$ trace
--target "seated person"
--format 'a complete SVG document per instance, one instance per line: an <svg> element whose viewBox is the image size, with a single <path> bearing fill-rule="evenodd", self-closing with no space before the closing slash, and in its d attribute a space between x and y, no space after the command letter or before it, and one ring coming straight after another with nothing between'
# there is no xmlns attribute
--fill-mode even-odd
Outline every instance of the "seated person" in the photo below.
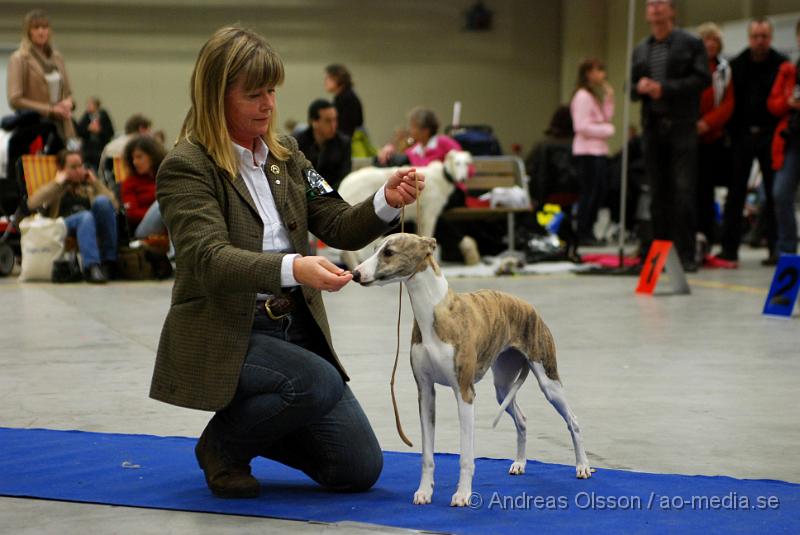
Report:
<svg viewBox="0 0 800 535"><path fill-rule="evenodd" d="M458 142L446 135L438 134L439 122L434 112L428 109L418 107L411 110L408 117L409 123L409 135L414 143L401 154L398 154L397 148L391 143L386 144L379 152L377 159L379 164L383 166L398 166L402 165L425 166L434 161L444 161L445 156L452 150L462 150Z"/></svg>
<svg viewBox="0 0 800 535"><path fill-rule="evenodd" d="M100 159L99 166L99 173L105 173L110 170L111 162L115 157L123 156L125 146L134 135L151 136L151 131L152 123L150 119L140 114L135 114L128 118L124 126L124 133L108 142L103 149ZM109 177L106 173L105 178Z"/></svg>
<svg viewBox="0 0 800 535"><path fill-rule="evenodd" d="M90 283L105 283L115 268L117 260L117 239L116 212L118 205L113 193L100 181L92 171L85 168L79 151L64 149L57 156L57 173L55 179L38 190L28 201L28 208L32 210L46 207L46 214L50 217L63 217L70 236L76 236L85 278Z"/></svg>
<svg viewBox="0 0 800 535"><path fill-rule="evenodd" d="M165 151L161 144L153 138L148 136L134 136L125 147L123 158L131 173L121 185L121 195L126 211L128 227L137 239L141 239L154 234L164 234L166 230L162 221L156 198L156 173L165 156Z"/></svg>
<svg viewBox="0 0 800 535"><path fill-rule="evenodd" d="M331 187L337 188L341 180L351 171L351 143L348 137L337 131L337 111L332 103L324 99L318 99L313 101L308 110L309 127L296 136L300 150L311 163L320 175L324 177Z"/></svg>

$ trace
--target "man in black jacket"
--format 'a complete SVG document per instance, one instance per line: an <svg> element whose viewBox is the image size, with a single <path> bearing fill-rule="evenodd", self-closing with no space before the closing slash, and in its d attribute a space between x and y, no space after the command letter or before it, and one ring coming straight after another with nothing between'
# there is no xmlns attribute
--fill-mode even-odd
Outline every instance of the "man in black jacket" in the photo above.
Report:
<svg viewBox="0 0 800 535"><path fill-rule="evenodd" d="M336 188L341 181L351 170L351 143L348 137L337 131L337 111L332 103L324 99L316 99L310 106L308 112L309 127L298 135L297 139L300 150L313 165L317 172L324 177L331 187Z"/></svg>
<svg viewBox="0 0 800 535"><path fill-rule="evenodd" d="M775 260L776 225L772 195L773 174L771 156L771 144L777 120L767 109L767 100L780 66L787 58L771 48L773 25L768 19L760 18L751 21L748 27L749 47L739 54L731 63L735 101L734 113L729 124L733 140L734 167L725 204L722 240L722 252L717 257L737 263L742 233L743 210L751 168L754 159L758 160L766 193L766 197L760 217L764 218L770 255L764 263L768 264Z"/></svg>
<svg viewBox="0 0 800 535"><path fill-rule="evenodd" d="M675 8L672 0L647 0L647 20L652 33L633 50L631 95L633 99L642 101L641 113L646 174L652 191L651 214L654 238L673 241L686 271L692 272L698 270L695 258L695 218L697 159L697 142L696 123L699 117L701 91L711 82L705 50L701 41L674 26Z"/></svg>

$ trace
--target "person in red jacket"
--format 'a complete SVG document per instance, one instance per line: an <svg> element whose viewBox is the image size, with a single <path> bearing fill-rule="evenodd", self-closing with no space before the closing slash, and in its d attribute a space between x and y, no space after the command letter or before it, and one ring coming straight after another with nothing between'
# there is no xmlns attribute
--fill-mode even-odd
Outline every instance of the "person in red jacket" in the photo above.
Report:
<svg viewBox="0 0 800 535"><path fill-rule="evenodd" d="M794 204L800 177L800 59L796 66L787 61L781 65L767 102L769 111L781 119L773 137L772 148L772 158L773 168L776 172L773 190L777 228L776 254L796 254L798 247L798 235ZM796 33L799 48L800 46L800 21L797 22Z"/></svg>
<svg viewBox="0 0 800 535"><path fill-rule="evenodd" d="M121 185L121 195L126 211L129 228L135 237L144 238L152 234L159 234L165 232L155 196L156 188L155 175L165 155L165 150L158 141L148 136L136 136L129 141L124 150L124 160L131 173Z"/></svg>
<svg viewBox="0 0 800 535"><path fill-rule="evenodd" d="M731 117L734 109L734 96L731 66L721 54L723 47L723 37L720 29L716 24L708 22L698 27L698 33L704 44L709 61L709 69L712 75L712 83L702 92L700 107L701 118L697 121L697 131L699 137L697 199L697 225L698 245L702 252L697 264L718 267L737 267L734 263L715 258L706 258L712 244L718 239L715 222L714 193L715 185L724 182L730 156L730 148L724 133L724 127Z"/></svg>

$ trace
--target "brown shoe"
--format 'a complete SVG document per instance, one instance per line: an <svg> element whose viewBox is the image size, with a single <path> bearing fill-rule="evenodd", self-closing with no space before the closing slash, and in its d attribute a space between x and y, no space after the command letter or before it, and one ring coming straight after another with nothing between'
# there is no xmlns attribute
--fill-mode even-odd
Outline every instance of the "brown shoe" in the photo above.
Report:
<svg viewBox="0 0 800 535"><path fill-rule="evenodd" d="M251 469L248 461L236 457L232 451L227 451L222 442L211 429L210 423L203 432L199 439L195 449L196 457L200 466L204 471L206 481L209 488L215 496L223 498L254 498L260 494L260 484L251 474Z"/></svg>

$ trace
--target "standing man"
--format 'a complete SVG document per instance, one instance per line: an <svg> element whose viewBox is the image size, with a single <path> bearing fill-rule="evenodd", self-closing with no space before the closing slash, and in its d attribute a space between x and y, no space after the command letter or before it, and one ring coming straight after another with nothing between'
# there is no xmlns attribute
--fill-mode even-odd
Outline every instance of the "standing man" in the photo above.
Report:
<svg viewBox="0 0 800 535"><path fill-rule="evenodd" d="M675 26L675 7L672 0L647 0L646 18L652 33L633 50L631 98L643 101L641 110L646 175L652 190L651 212L654 238L673 241L686 271L694 273L697 269L695 254L697 147L697 122L699 118L700 94L711 81L705 49L701 41Z"/></svg>
<svg viewBox="0 0 800 535"><path fill-rule="evenodd" d="M297 139L300 150L332 187L336 189L341 181L351 171L351 144L349 138L337 130L337 111L332 103L324 99L316 99L310 106L308 112L309 127L298 135Z"/></svg>
<svg viewBox="0 0 800 535"><path fill-rule="evenodd" d="M763 263L770 264L775 258L776 226L772 193L774 175L770 153L773 134L778 121L767 109L767 101L780 65L788 59L771 48L773 25L768 19L758 18L751 21L748 27L749 47L742 52L731 62L735 100L734 112L730 123L734 158L734 169L725 204L720 259L738 263L738 250L742 234L742 216L753 159L757 159L762 174L766 195L760 217L765 218L769 256Z"/></svg>

